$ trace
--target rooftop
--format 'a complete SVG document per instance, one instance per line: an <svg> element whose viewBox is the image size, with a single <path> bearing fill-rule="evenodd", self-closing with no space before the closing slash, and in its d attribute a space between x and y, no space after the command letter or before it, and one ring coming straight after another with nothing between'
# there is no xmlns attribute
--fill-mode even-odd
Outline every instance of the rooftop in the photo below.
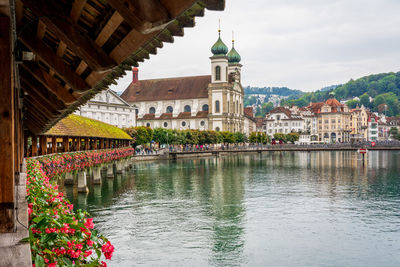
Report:
<svg viewBox="0 0 400 267"><path fill-rule="evenodd" d="M58 136L66 136L93 137L113 139L120 139L131 140L132 138L120 128L111 125L97 120L91 119L77 115L72 114L67 117L61 120L49 130L43 134L45 135Z"/></svg>

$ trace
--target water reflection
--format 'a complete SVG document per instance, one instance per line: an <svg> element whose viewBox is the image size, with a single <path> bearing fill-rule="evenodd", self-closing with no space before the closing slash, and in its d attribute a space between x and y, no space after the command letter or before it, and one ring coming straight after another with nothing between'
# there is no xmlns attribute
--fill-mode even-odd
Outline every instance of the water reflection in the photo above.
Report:
<svg viewBox="0 0 400 267"><path fill-rule="evenodd" d="M75 206L89 211L94 217L99 229L112 240L116 247L116 251L112 266L154 265L159 266L204 266L327 265L387 265L400 260L400 183L399 172L400 152L369 152L363 162L362 156L354 152L270 152L260 156L256 154L156 162L143 162L135 164L130 171L111 179L103 177L101 185L90 185L88 195L77 194L70 186L65 188L67 196L74 202Z"/></svg>

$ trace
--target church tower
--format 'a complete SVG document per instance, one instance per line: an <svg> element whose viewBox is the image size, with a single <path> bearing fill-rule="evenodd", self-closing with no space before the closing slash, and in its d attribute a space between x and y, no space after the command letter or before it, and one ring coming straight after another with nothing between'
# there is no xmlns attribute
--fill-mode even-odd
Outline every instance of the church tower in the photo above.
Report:
<svg viewBox="0 0 400 267"><path fill-rule="evenodd" d="M228 54L228 48L223 42L221 38L221 31L219 28L218 33L218 39L211 49L213 56L210 57L211 63L211 82L208 87L209 103L209 130L221 131L244 132L243 89L240 83L240 76L241 64L239 64L240 60L240 56L233 46Z"/></svg>

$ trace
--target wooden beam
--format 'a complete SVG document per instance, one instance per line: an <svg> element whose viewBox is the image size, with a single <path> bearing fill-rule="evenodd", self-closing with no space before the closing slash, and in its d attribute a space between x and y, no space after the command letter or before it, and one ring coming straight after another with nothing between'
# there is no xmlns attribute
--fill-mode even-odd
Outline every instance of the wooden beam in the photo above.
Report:
<svg viewBox="0 0 400 267"><path fill-rule="evenodd" d="M38 145L37 141L37 137L36 135L32 135L31 139L32 138L31 142L32 140L32 156L34 157L38 155L37 151L38 153L37 143Z"/></svg>
<svg viewBox="0 0 400 267"><path fill-rule="evenodd" d="M37 100L31 96L28 96L24 99L26 99L25 104L29 109L29 113L35 113L39 115L40 114L43 119L39 122L45 123L47 124L48 123L52 120L56 118L57 116L45 106L43 106L41 105L39 100Z"/></svg>
<svg viewBox="0 0 400 267"><path fill-rule="evenodd" d="M178 16L183 12L193 5L194 1L192 0L160 0L160 2L168 11L170 15L170 16L174 18Z"/></svg>
<svg viewBox="0 0 400 267"><path fill-rule="evenodd" d="M32 33L31 27L29 27L19 35L19 40L33 52L51 69L59 76L70 86L75 90L79 92L85 92L91 89L90 87L78 74L71 70L70 66L68 65L60 58L46 45Z"/></svg>
<svg viewBox="0 0 400 267"><path fill-rule="evenodd" d="M69 144L69 138L68 136L64 136L63 139L63 152L69 152L70 149Z"/></svg>
<svg viewBox="0 0 400 267"><path fill-rule="evenodd" d="M117 10L129 25L137 30L143 34L148 34L152 32L160 30L165 24L171 20L167 10L156 0L108 0L107 2L116 10Z"/></svg>
<svg viewBox="0 0 400 267"><path fill-rule="evenodd" d="M122 16L117 12L114 12L114 13L103 28L95 40L96 44L102 47L115 31L123 21L124 20Z"/></svg>
<svg viewBox="0 0 400 267"><path fill-rule="evenodd" d="M68 106L68 105L73 103L77 100L72 94L68 92L68 90L59 84L55 79L36 63L34 62L23 62L25 63L21 66L27 71L37 80L43 85L50 91L56 95L58 99L62 101L64 104Z"/></svg>
<svg viewBox="0 0 400 267"><path fill-rule="evenodd" d="M54 136L52 136L52 153L57 153L57 138Z"/></svg>
<svg viewBox="0 0 400 267"><path fill-rule="evenodd" d="M80 16L87 1L85 0L75 0L70 13L70 18L71 16L72 21L76 23L79 19Z"/></svg>
<svg viewBox="0 0 400 267"><path fill-rule="evenodd" d="M46 155L47 153L47 136L41 135L40 137L39 135L40 149L40 155Z"/></svg>
<svg viewBox="0 0 400 267"><path fill-rule="evenodd" d="M21 83L22 86L28 94L30 94L40 101L41 106L40 107L44 105L48 105L48 106L56 115L62 113L58 110L62 110L66 108L65 104L59 100L46 89L42 84L32 77L27 74L21 69ZM23 76L22 74L23 72L24 74Z"/></svg>
<svg viewBox="0 0 400 267"><path fill-rule="evenodd" d="M41 20L46 25L47 29L53 33L73 51L78 56L88 64L94 71L101 71L111 69L117 65L93 40L81 32L78 26L68 17L64 15L64 11L56 5L54 1L38 0L22 0L25 5L37 16L41 18Z"/></svg>
<svg viewBox="0 0 400 267"><path fill-rule="evenodd" d="M15 135L15 114L14 105L15 97L14 93L13 76L12 45L10 30L10 21L9 17L0 16L0 91L1 95L0 100L0 184L0 232L9 232L13 231L15 224L14 202L15 200L14 188L15 160L15 145L14 141Z"/></svg>

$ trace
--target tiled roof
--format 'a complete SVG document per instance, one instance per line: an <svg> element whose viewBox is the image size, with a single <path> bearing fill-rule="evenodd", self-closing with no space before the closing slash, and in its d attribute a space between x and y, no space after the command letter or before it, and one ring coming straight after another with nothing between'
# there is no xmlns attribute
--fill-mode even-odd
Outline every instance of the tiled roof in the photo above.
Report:
<svg viewBox="0 0 400 267"><path fill-rule="evenodd" d="M130 103L134 102L145 101L173 100L180 99L185 99L208 98L208 86L211 81L211 75L206 75L204 76L200 76L182 77L161 79L141 80L135 83L131 83L121 96L121 98Z"/></svg>
<svg viewBox="0 0 400 267"><path fill-rule="evenodd" d="M208 116L208 111L199 111L198 113L197 111L196 118L207 118Z"/></svg>
<svg viewBox="0 0 400 267"><path fill-rule="evenodd" d="M155 118L155 114L153 113L147 113L149 114L145 114L143 117L143 119L154 119Z"/></svg>
<svg viewBox="0 0 400 267"><path fill-rule="evenodd" d="M164 113L158 118L163 119L172 119L173 118L173 114L171 113Z"/></svg>
<svg viewBox="0 0 400 267"><path fill-rule="evenodd" d="M124 139L131 140L132 138L120 128L111 125L97 120L91 119L77 115L72 114L67 117L61 120L43 135L56 136L65 136L94 137L114 139Z"/></svg>
<svg viewBox="0 0 400 267"><path fill-rule="evenodd" d="M283 113L289 117L290 119L292 115L291 116L291 111L289 109L282 107L277 107L270 111L270 114L275 113Z"/></svg>
<svg viewBox="0 0 400 267"><path fill-rule="evenodd" d="M244 114L248 116L249 117L254 117L253 108L254 107L245 107L244 110Z"/></svg>

